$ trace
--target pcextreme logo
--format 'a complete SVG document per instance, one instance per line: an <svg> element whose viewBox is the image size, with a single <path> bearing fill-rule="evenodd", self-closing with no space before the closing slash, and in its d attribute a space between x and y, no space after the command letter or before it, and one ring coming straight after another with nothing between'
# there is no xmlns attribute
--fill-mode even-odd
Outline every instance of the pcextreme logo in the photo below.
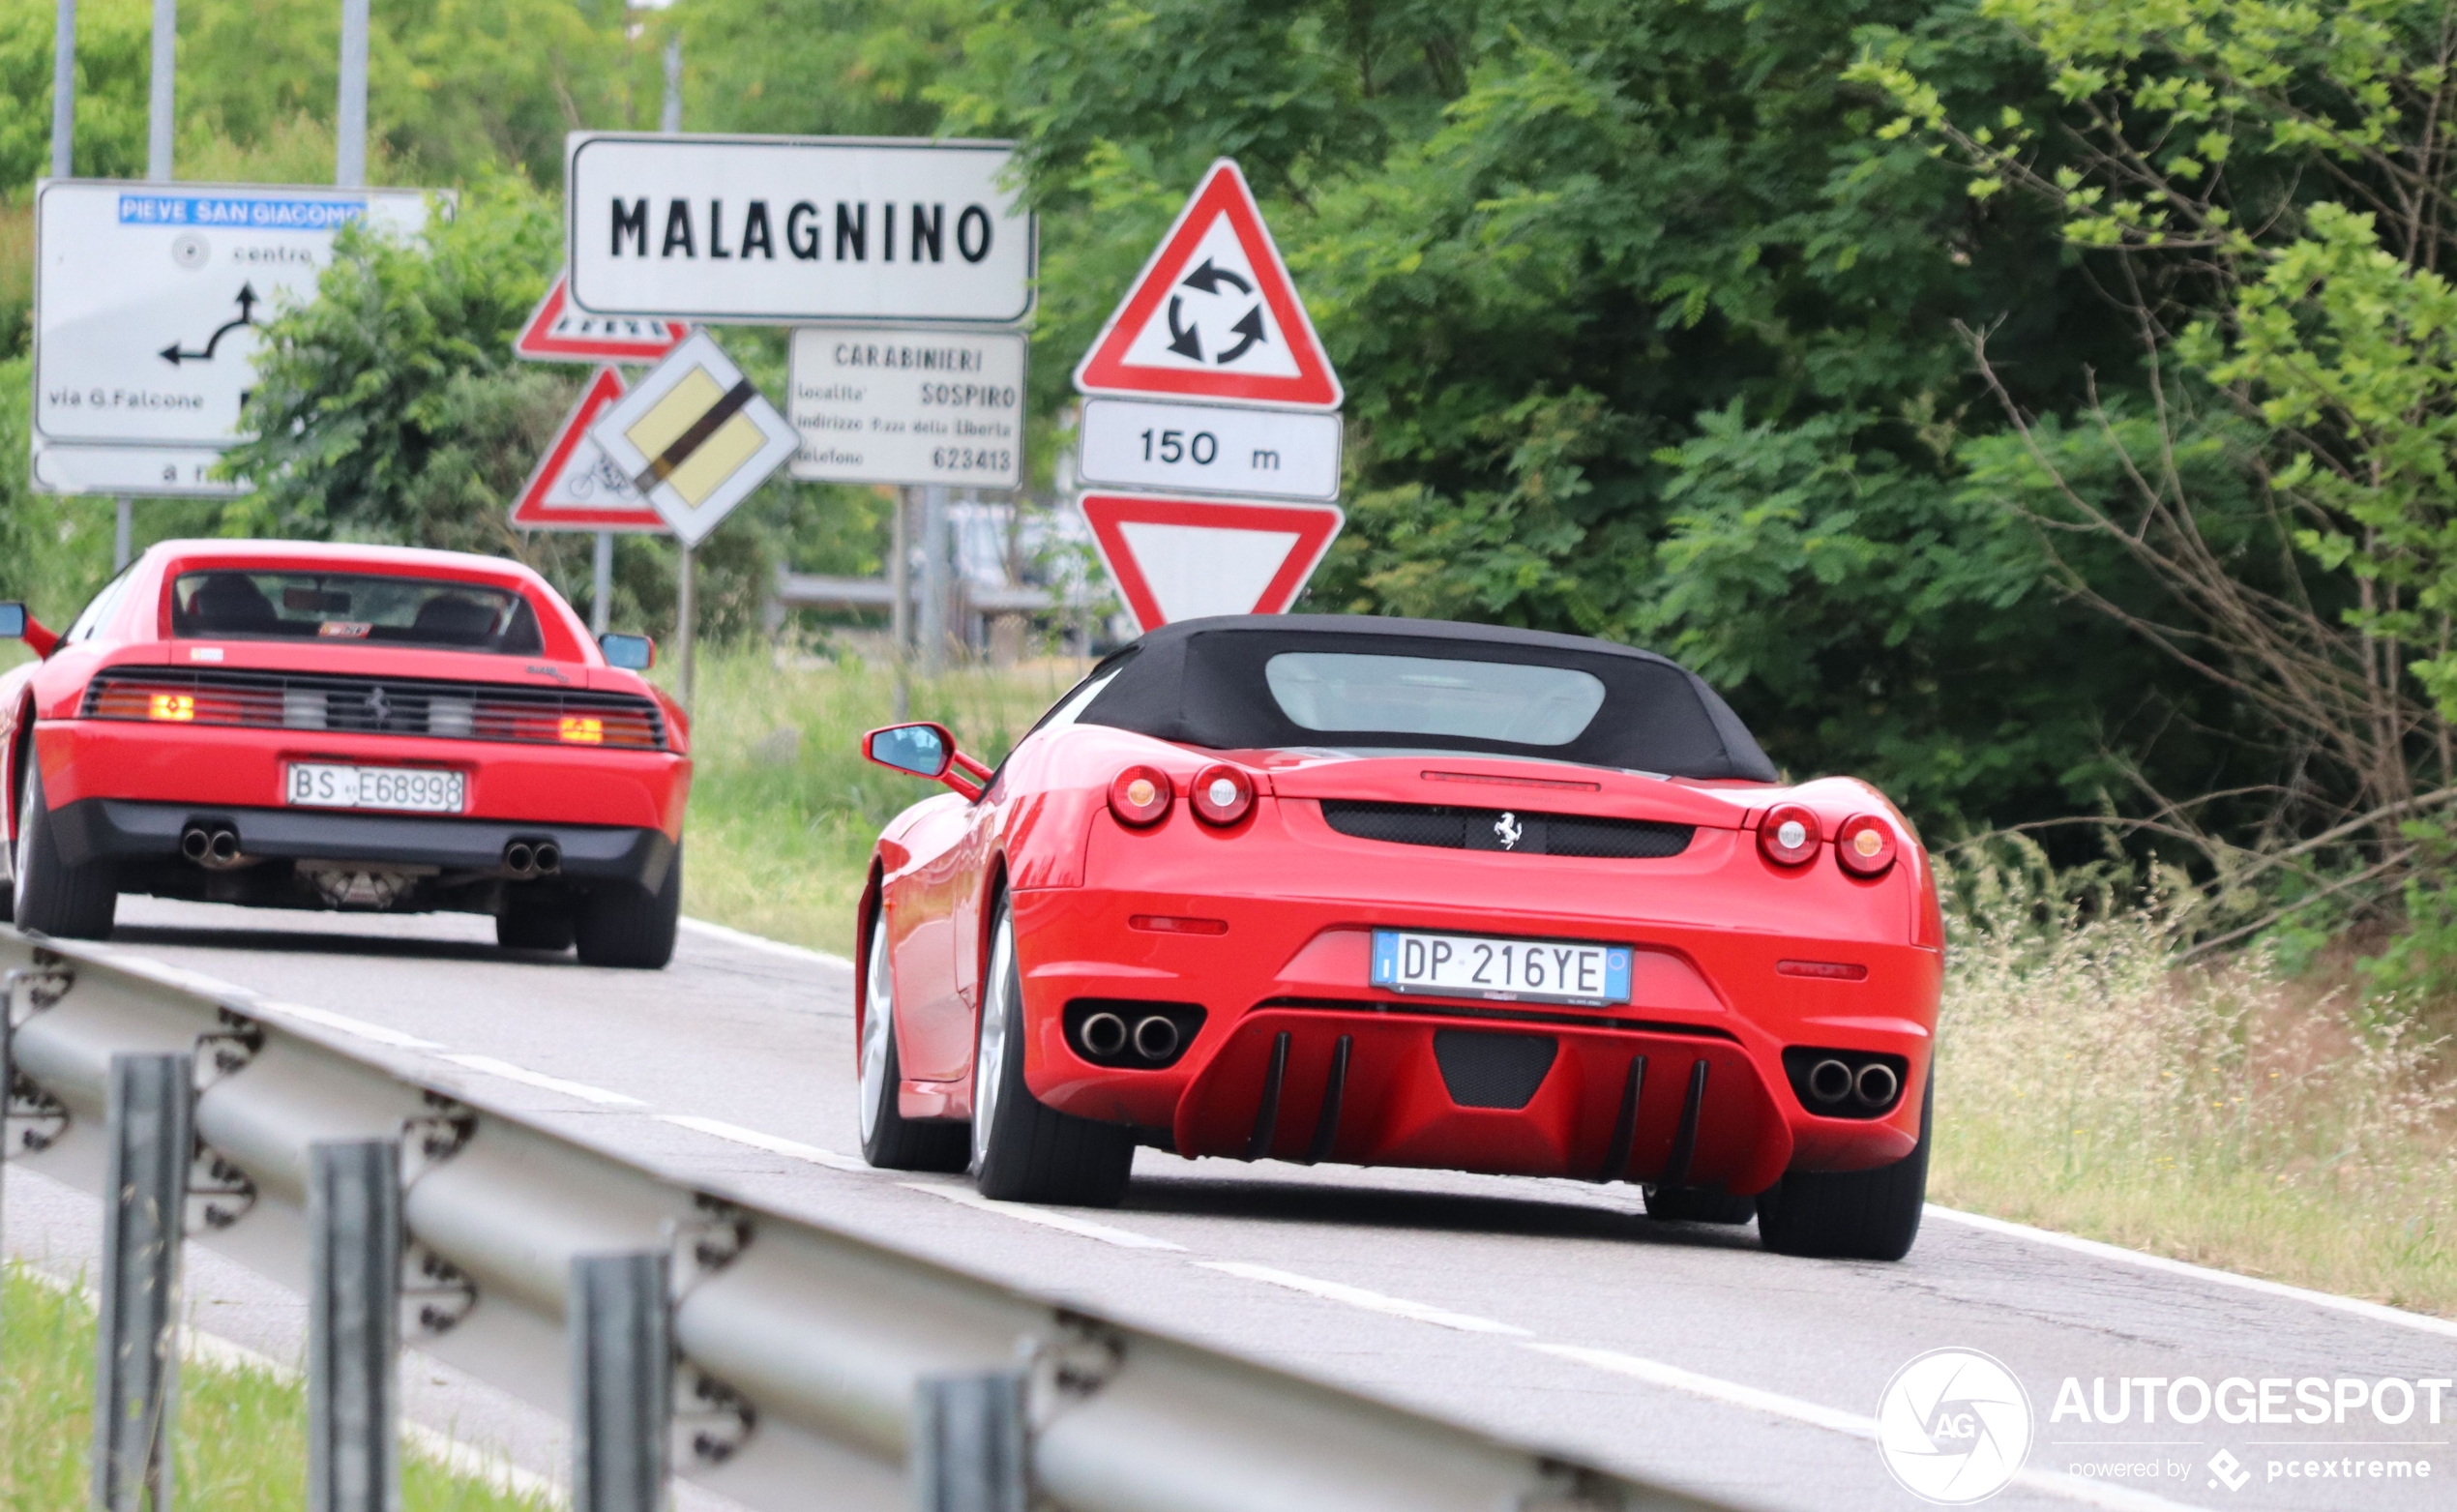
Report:
<svg viewBox="0 0 2457 1512"><path fill-rule="evenodd" d="M1982 1352L1941 1348L1919 1355L1897 1372L1884 1388L1878 1412L1880 1453L1895 1480L1913 1496L1939 1505L1961 1506L1981 1501L2002 1490L2021 1469L2032 1442L2034 1416L2023 1385L2001 1362Z"/></svg>

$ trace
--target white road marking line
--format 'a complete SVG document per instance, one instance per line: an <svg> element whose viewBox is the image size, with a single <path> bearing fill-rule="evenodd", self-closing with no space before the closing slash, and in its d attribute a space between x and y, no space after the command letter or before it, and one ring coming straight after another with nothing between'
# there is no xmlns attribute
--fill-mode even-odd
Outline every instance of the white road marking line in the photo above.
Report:
<svg viewBox="0 0 2457 1512"><path fill-rule="evenodd" d="M692 917L685 917L680 920L681 927L689 932L754 950L851 972L854 964L845 958L794 945L719 924Z"/></svg>
<svg viewBox="0 0 2457 1512"><path fill-rule="evenodd" d="M1705 1375L1658 1361L1603 1349L1530 1342L1522 1348L1726 1405L1774 1415L1876 1442L1880 1432L1877 1419ZM2049 1496L2114 1512L2200 1512L2188 1505L2127 1487L2093 1481L2057 1471L2027 1468L2016 1474L2012 1483Z"/></svg>
<svg viewBox="0 0 2457 1512"><path fill-rule="evenodd" d="M253 1009L331 1029L337 1032L394 1048L440 1052L444 1047L439 1043L327 1010L297 1003L266 999L252 1004Z"/></svg>
<svg viewBox="0 0 2457 1512"><path fill-rule="evenodd" d="M559 1481L518 1467L506 1455L485 1451L426 1425L404 1421L399 1428L412 1452L460 1478L478 1481L500 1494L534 1499L554 1507L569 1505L567 1490ZM303 1380L303 1371L239 1343L183 1324L177 1333L182 1362L227 1372L257 1372L286 1386ZM16 1272L44 1290L80 1298L89 1309L99 1305L96 1290L21 1261Z"/></svg>
<svg viewBox="0 0 2457 1512"><path fill-rule="evenodd" d="M991 1200L963 1188L918 1182L903 1182L899 1185L962 1205L1125 1248L1162 1251L1184 1252L1185 1246L1097 1222L1019 1203Z"/></svg>
<svg viewBox="0 0 2457 1512"><path fill-rule="evenodd" d="M1925 1214L2002 1236L2020 1238L2102 1259L2344 1312L2368 1319L2457 1338L2457 1320L2415 1313L2374 1302L2215 1269L2093 1240L1933 1204L1926 1205Z"/></svg>
<svg viewBox="0 0 2457 1512"><path fill-rule="evenodd" d="M459 1066L508 1081L560 1093L598 1105L637 1107L646 1106L640 1099L540 1073L489 1056L460 1053L443 1053L438 1058Z"/></svg>
<svg viewBox="0 0 2457 1512"><path fill-rule="evenodd" d="M1309 1277L1262 1265L1236 1261L1197 1261L1199 1267L1285 1288L1365 1310L1467 1332L1510 1336L1529 1336L1529 1330L1475 1316L1461 1314L1339 1283Z"/></svg>
<svg viewBox="0 0 2457 1512"><path fill-rule="evenodd" d="M866 1162L819 1147L774 1136L718 1120L694 1115L659 1114L658 1120L733 1142L847 1172L867 1172L873 1170Z"/></svg>

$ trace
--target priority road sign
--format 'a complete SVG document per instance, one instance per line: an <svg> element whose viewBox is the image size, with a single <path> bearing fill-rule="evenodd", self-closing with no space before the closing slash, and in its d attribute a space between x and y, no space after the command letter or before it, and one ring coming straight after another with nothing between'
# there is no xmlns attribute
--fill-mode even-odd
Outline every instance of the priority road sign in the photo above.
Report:
<svg viewBox="0 0 2457 1512"><path fill-rule="evenodd" d="M622 397L626 389L618 370L603 367L560 428L555 438L514 504L510 521L519 529L663 532L667 528L662 517L633 484L631 477L609 460L588 430Z"/></svg>
<svg viewBox="0 0 2457 1512"><path fill-rule="evenodd" d="M1286 612L1345 523L1337 505L1252 503L1088 492L1079 501L1104 564L1140 628L1146 632L1172 621L1214 615Z"/></svg>
<svg viewBox="0 0 2457 1512"><path fill-rule="evenodd" d="M1337 410L1343 392L1237 163L1225 158L1215 163L1078 368L1074 383L1082 394L1156 398L1306 410Z"/></svg>
<svg viewBox="0 0 2457 1512"><path fill-rule="evenodd" d="M415 233L427 219L429 197L421 191L47 180L37 186L33 434L36 487L61 491L232 492L204 477L196 459L239 440L242 399L254 385L253 358L260 326L282 302L311 299L340 228L362 223L395 234Z"/></svg>
<svg viewBox="0 0 2457 1512"><path fill-rule="evenodd" d="M735 506L793 454L800 439L792 429L703 330L691 336L631 392L609 408L588 432L614 464L649 501L686 546L696 547Z"/></svg>
<svg viewBox="0 0 2457 1512"><path fill-rule="evenodd" d="M1086 483L1195 492L1326 501L1336 499L1341 486L1342 423L1338 415L1096 398L1084 401L1079 434L1078 477Z"/></svg>
<svg viewBox="0 0 2457 1512"><path fill-rule="evenodd" d="M567 278L559 273L515 341L515 355L528 360L601 363L624 362L650 364L659 361L690 335L689 324L651 317L593 315L573 308L567 298Z"/></svg>
<svg viewBox="0 0 2457 1512"><path fill-rule="evenodd" d="M567 260L571 302L588 313L662 315L721 322L1013 323L1031 312L1035 222L1009 179L1013 154L1009 142L574 133L567 139Z"/></svg>

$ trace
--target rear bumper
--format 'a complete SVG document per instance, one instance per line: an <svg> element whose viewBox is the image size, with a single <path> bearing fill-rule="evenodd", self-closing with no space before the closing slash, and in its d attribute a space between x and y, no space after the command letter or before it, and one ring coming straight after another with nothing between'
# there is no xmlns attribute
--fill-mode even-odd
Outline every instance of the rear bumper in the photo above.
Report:
<svg viewBox="0 0 2457 1512"><path fill-rule="evenodd" d="M51 811L63 859L74 866L97 860L127 862L178 859L182 834L191 824L225 825L237 831L243 855L272 859L373 863L491 873L501 866L505 847L511 841L551 839L562 847L561 874L578 880L631 882L653 889L663 881L677 846L659 829L287 809L254 808L88 798Z"/></svg>

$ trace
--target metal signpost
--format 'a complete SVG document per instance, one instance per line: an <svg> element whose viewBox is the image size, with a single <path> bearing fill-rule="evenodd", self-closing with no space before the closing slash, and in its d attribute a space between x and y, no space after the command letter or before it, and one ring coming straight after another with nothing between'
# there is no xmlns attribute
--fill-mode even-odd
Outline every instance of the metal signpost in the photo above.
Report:
<svg viewBox="0 0 2457 1512"><path fill-rule="evenodd" d="M1079 436L1078 474L1083 482L1137 490L1131 493L1086 492L1080 502L1105 564L1141 629L1200 615L1286 611L1345 522L1336 502L1341 481L1343 391L1238 167L1224 158L1212 165L1076 371L1075 387L1086 397Z"/></svg>

